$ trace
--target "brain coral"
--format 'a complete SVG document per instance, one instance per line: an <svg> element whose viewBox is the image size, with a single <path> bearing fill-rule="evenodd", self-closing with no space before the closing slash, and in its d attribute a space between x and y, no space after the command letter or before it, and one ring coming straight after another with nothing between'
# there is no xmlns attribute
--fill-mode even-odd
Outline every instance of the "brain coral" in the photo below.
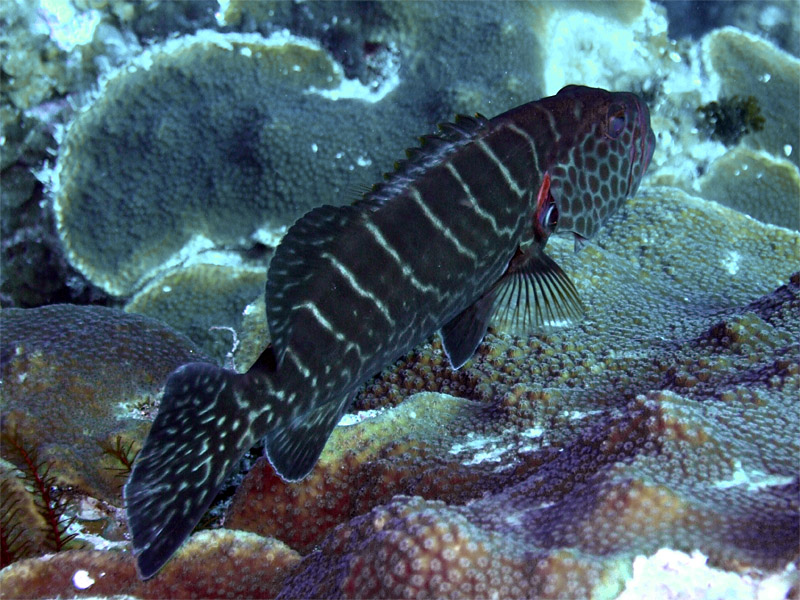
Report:
<svg viewBox="0 0 800 600"><path fill-rule="evenodd" d="M140 443L146 434L149 423L141 416L133 417L136 407L152 407L169 372L185 362L206 358L186 337L155 320L109 308L88 306L53 305L34 309L3 309L2 314L2 397L0 409L3 436L15 432L23 445L38 454L39 459L51 465L50 473L61 482L93 497L119 504L122 480L117 473L121 465L103 448ZM8 449L3 446L3 456L8 456Z"/></svg>

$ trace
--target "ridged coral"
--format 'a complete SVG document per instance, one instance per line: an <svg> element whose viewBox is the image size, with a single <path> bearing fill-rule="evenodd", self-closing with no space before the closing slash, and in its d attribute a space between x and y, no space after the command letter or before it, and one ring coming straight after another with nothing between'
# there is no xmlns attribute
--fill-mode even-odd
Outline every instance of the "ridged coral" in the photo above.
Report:
<svg viewBox="0 0 800 600"><path fill-rule="evenodd" d="M96 498L119 503L123 479L118 475L119 461L102 449L107 445L113 446L118 437L125 443L141 444L149 424L142 416L134 417L137 405L153 407L166 377L179 364L206 358L188 339L155 320L104 307L53 305L34 309L6 309L2 311L3 332L2 347L2 429L4 436L14 433L25 447L35 450L39 459L50 464L50 471L63 485L71 485ZM14 457L12 449L3 447L3 456Z"/></svg>
<svg viewBox="0 0 800 600"><path fill-rule="evenodd" d="M123 595L142 598L274 598L281 587L282 581L299 559L297 553L276 540L266 539L244 532L220 530L211 532L201 532L191 537L158 578L144 582L139 579L131 554L117 550L105 551L81 550L62 553L43 560L25 560L0 572L0 598L72 597L106 597Z"/></svg>
<svg viewBox="0 0 800 600"><path fill-rule="evenodd" d="M800 104L800 60L782 51L763 39L732 27L726 27L708 34L702 44L702 59L709 70L718 76L720 84L720 95L730 97L737 95L745 97L752 95L756 97L765 120L764 129L747 137L754 148L764 149L776 156L787 157L796 165L800 164L800 149L797 144L800 137L800 125L796 117ZM784 149L787 145L791 149L788 154Z"/></svg>

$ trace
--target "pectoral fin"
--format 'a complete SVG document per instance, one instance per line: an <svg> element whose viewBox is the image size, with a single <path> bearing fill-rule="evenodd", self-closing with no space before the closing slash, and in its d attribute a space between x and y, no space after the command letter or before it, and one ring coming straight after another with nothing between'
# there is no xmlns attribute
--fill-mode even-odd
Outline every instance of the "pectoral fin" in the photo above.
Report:
<svg viewBox="0 0 800 600"><path fill-rule="evenodd" d="M574 325L583 315L584 310L575 287L560 267L534 244L525 251L518 250L510 262L506 272L495 285L474 303L441 328L442 344L452 366L458 369L470 358L485 335L488 326L513 335L521 336L536 332Z"/></svg>
<svg viewBox="0 0 800 600"><path fill-rule="evenodd" d="M574 325L584 315L584 309L574 285L560 267L536 245L532 245L525 253L519 251L510 263L507 271L494 287L493 292L495 296L494 308L488 324L499 331L519 336Z"/></svg>

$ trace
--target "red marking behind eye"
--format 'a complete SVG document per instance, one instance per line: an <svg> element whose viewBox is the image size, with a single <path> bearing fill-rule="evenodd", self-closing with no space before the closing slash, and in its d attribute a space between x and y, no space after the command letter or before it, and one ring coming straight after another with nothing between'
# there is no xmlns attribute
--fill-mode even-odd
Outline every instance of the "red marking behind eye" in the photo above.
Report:
<svg viewBox="0 0 800 600"><path fill-rule="evenodd" d="M545 172L541 185L537 194L536 205L536 217L540 216L542 210L549 202L552 198L550 194L550 190L551 180L549 172Z"/></svg>
<svg viewBox="0 0 800 600"><path fill-rule="evenodd" d="M551 180L549 172L545 172L544 176L536 197L533 227L536 240L540 242L547 240L555 226L555 222L551 227L545 220L557 219L557 208L554 200L550 192ZM550 208L556 210L555 216L552 215Z"/></svg>

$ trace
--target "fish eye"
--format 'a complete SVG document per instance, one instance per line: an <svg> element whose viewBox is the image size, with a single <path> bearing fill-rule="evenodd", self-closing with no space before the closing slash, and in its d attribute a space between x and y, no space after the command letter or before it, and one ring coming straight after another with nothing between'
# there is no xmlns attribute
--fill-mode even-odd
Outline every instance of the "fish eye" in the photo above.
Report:
<svg viewBox="0 0 800 600"><path fill-rule="evenodd" d="M624 129L626 124L626 120L627 114L623 106L616 104L610 107L608 115L608 126L607 135L613 139L617 139Z"/></svg>
<svg viewBox="0 0 800 600"><path fill-rule="evenodd" d="M542 228L547 231L552 231L557 227L559 214L556 204L553 201L542 214L541 221Z"/></svg>

